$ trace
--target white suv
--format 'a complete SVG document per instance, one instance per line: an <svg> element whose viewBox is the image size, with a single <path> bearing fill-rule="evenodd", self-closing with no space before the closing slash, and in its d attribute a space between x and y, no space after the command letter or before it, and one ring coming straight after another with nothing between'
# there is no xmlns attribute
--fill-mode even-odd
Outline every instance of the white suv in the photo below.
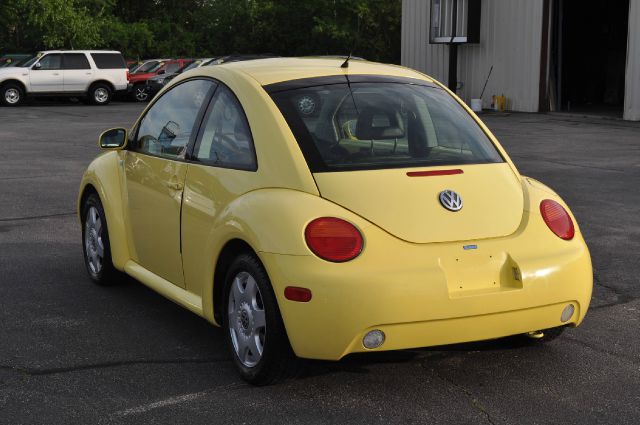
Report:
<svg viewBox="0 0 640 425"><path fill-rule="evenodd" d="M126 91L128 80L128 70L125 61L120 52L114 51L73 51L46 51L38 53L35 57L20 66L0 68L0 100L4 105L15 106L23 102L26 96L60 96L79 97L93 104L100 105L107 105L115 92Z"/></svg>

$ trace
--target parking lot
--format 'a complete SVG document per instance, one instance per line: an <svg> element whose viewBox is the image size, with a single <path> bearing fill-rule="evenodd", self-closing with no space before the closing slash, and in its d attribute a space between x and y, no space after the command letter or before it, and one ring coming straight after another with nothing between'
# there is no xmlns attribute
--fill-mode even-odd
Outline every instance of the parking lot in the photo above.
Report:
<svg viewBox="0 0 640 425"><path fill-rule="evenodd" d="M591 308L583 325L545 346L522 347L509 340L352 357L336 363L311 362L299 379L260 389L242 382L231 364L221 331L140 284L133 282L106 289L90 283L84 268L79 224L73 210L82 171L98 152L97 137L106 128L131 125L144 105L116 102L102 108L68 103L41 102L19 108L0 107L0 424L181 423L379 423L638 424L640 415L640 124L560 115L516 114L487 114L484 119L506 148L521 172L553 187L573 209L590 248L594 266L595 284Z"/></svg>

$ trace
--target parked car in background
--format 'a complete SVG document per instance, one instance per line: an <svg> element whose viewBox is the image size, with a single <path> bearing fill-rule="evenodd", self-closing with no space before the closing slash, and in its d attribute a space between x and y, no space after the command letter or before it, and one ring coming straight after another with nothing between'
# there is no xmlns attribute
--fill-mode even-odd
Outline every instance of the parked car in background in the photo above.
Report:
<svg viewBox="0 0 640 425"><path fill-rule="evenodd" d="M146 89L146 81L153 76L160 75L172 74L176 72L193 61L192 59L172 59L164 61L160 60L152 67L149 63L145 63L134 72L130 74L129 79L128 91L131 99L140 102L148 100L149 96Z"/></svg>
<svg viewBox="0 0 640 425"><path fill-rule="evenodd" d="M0 68L4 67L15 66L19 63L33 56L32 54L6 54L0 57Z"/></svg>
<svg viewBox="0 0 640 425"><path fill-rule="evenodd" d="M265 54L238 54L222 56L213 59L209 61L205 64L206 66L223 64L224 63L244 61L250 60L272 58L280 57L280 56L267 53Z"/></svg>
<svg viewBox="0 0 640 425"><path fill-rule="evenodd" d="M89 50L85 51L73 50L70 51L44 51L39 53L31 59L20 66L0 68L0 102L9 106L16 106L22 103L27 96L55 96L78 97L90 103L97 105L105 105L109 103L114 93L127 90L128 70L120 51L107 51Z"/></svg>
<svg viewBox="0 0 640 425"><path fill-rule="evenodd" d="M169 74L167 73L154 76L150 78L146 81L146 89L149 99L153 97L169 82L174 78L184 72L203 66L213 60L215 58L205 58L201 59L196 59L189 64L184 66L178 70L174 73Z"/></svg>
<svg viewBox="0 0 640 425"><path fill-rule="evenodd" d="M142 64L143 62L136 60L126 60L126 63L127 67L129 70L131 72Z"/></svg>
<svg viewBox="0 0 640 425"><path fill-rule="evenodd" d="M161 62L165 62L172 59L167 58L165 59L148 59L143 61L139 61L135 64L130 66L130 73L138 73L136 72L143 73L150 72L150 70L157 67Z"/></svg>

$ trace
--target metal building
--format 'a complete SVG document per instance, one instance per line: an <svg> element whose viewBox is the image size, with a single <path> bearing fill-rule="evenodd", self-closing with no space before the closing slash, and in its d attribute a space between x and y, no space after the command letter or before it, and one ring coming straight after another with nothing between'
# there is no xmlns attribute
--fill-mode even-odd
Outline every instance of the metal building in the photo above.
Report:
<svg viewBox="0 0 640 425"><path fill-rule="evenodd" d="M527 112L565 111L589 114L618 116L628 120L640 120L640 0L613 0L606 2L595 0L402 0L402 64L420 70L446 84L454 80L457 94L467 102L480 96L488 75L493 66L482 100L483 108L490 108L493 95L504 95L507 99L506 109ZM474 20L480 24L478 28L470 29ZM457 18L448 20L454 10ZM450 66L458 71L449 75ZM478 37L470 35L477 29Z"/></svg>

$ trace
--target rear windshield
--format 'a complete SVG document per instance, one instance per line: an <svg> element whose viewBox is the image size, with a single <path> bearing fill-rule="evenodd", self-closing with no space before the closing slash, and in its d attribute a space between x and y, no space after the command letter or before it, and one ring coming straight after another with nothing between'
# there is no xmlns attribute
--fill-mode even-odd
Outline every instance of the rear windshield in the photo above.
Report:
<svg viewBox="0 0 640 425"><path fill-rule="evenodd" d="M284 116L300 146L312 172L358 170L490 163L503 162L502 158L486 135L466 111L447 93L439 88L414 84L376 82L368 83L335 84L287 90L270 94Z"/></svg>
<svg viewBox="0 0 640 425"><path fill-rule="evenodd" d="M127 69L126 63L124 59L121 54L117 53L90 53L98 69Z"/></svg>

